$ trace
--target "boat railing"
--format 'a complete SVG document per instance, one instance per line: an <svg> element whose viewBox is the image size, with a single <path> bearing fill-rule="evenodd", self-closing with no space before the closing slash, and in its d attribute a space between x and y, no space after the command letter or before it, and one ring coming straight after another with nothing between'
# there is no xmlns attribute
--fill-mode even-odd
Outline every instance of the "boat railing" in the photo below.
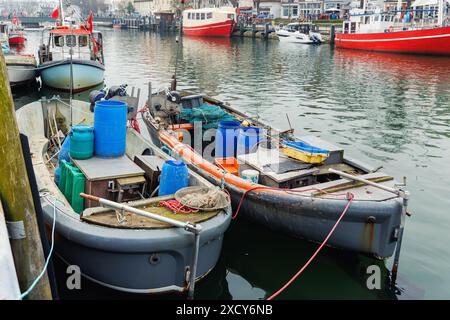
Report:
<svg viewBox="0 0 450 320"><path fill-rule="evenodd" d="M125 212L130 212L140 216L152 219L169 224L169 225L186 230L194 235L194 245L192 261L189 271L188 298L192 299L194 295L195 282L197 270L200 241L200 234L202 230L201 225L190 223L192 222L183 222L139 209L127 205L91 195L81 193L80 196L88 200L98 202L101 206L116 210L123 216Z"/></svg>

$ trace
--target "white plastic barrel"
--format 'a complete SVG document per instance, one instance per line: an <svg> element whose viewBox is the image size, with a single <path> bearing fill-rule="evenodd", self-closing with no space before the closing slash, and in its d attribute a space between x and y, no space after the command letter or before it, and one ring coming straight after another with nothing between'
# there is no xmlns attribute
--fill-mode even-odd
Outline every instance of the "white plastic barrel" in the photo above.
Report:
<svg viewBox="0 0 450 320"><path fill-rule="evenodd" d="M248 180L254 183L258 183L259 179L259 171L255 170L247 169L249 170L243 170L241 174L241 176L243 179Z"/></svg>

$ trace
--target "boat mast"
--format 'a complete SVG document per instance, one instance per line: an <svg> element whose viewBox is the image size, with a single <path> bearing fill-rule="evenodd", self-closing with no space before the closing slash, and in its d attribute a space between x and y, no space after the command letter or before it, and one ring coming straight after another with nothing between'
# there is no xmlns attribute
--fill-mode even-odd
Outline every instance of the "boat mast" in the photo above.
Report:
<svg viewBox="0 0 450 320"><path fill-rule="evenodd" d="M438 24L439 26L443 26L444 22L444 18L445 10L444 11L445 4L445 0L438 0Z"/></svg>
<svg viewBox="0 0 450 320"><path fill-rule="evenodd" d="M64 25L64 16L63 5L62 0L59 1L60 9L61 25Z"/></svg>
<svg viewBox="0 0 450 320"><path fill-rule="evenodd" d="M398 0L397 3L397 8L396 6L397 13L396 15L399 20L400 20L402 11L402 0Z"/></svg>

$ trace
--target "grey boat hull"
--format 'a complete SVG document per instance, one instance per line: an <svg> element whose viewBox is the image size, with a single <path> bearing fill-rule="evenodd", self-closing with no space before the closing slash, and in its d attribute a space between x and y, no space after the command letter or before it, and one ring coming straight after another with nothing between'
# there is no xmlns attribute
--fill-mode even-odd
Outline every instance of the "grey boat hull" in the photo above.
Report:
<svg viewBox="0 0 450 320"><path fill-rule="evenodd" d="M245 198L240 209L239 216L250 220L276 231L295 237L318 243L322 243L343 211L348 202L345 198L335 199L288 194L263 192L257 190L248 193ZM400 225L402 210L402 200L397 197L381 201L354 200L346 214L328 241L327 246L368 254L380 258L386 258L393 255L397 242L397 235ZM194 164L188 159L184 159L190 168L213 184L221 186L222 181ZM234 212L237 208L238 203L246 190L231 184L225 184L231 195ZM152 143L161 148L162 144L159 138L158 130L148 121L144 118ZM354 166L358 166L365 170L370 171L361 164L352 161Z"/></svg>
<svg viewBox="0 0 450 320"><path fill-rule="evenodd" d="M101 285L115 290L132 293L146 293L183 292L187 290L188 278L186 273L192 261L193 235L187 231L174 228L151 230L112 229L81 222L64 213L64 207L58 206L56 221L55 250L59 257L69 265L79 266L82 275L86 278ZM197 279L205 276L216 264L220 255L223 239L223 235L230 223L231 215L222 213L214 218L202 223L203 230L201 234L197 275ZM50 229L53 221L53 204L43 199L42 205L47 228Z"/></svg>
<svg viewBox="0 0 450 320"><path fill-rule="evenodd" d="M343 211L348 202L342 199L328 199L305 197L294 195L286 195L270 193L251 192L246 195L238 215L276 231L295 237L314 242L322 243ZM328 245L332 247L364 253L383 258L391 257L394 252L397 241L396 234L399 227L402 210L402 203L398 198L381 202L353 201L348 211L328 241ZM233 213L236 209L244 191L234 186L227 185L232 199ZM196 166L191 166L192 169L214 184L220 185L220 181L200 170Z"/></svg>

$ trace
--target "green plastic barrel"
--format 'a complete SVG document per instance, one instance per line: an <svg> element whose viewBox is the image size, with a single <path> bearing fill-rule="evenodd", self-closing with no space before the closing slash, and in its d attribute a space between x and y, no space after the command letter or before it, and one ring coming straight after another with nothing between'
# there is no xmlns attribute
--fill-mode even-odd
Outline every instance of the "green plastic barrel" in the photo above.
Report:
<svg viewBox="0 0 450 320"><path fill-rule="evenodd" d="M73 127L70 133L70 157L73 159L80 159L78 160L88 159L92 157L94 153L94 128L86 125L78 125Z"/></svg>

